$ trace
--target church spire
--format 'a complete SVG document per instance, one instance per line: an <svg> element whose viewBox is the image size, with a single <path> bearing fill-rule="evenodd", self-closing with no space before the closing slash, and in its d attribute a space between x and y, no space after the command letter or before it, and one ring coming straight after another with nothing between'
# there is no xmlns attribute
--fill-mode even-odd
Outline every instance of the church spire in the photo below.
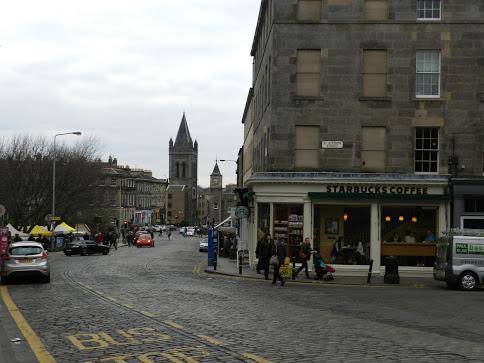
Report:
<svg viewBox="0 0 484 363"><path fill-rule="evenodd" d="M211 175L221 175L217 161L214 167L213 171Z"/></svg>
<svg viewBox="0 0 484 363"><path fill-rule="evenodd" d="M175 141L175 148L179 149L182 148L193 149L193 142L191 137L186 119L185 113L183 113L183 115L179 128Z"/></svg>

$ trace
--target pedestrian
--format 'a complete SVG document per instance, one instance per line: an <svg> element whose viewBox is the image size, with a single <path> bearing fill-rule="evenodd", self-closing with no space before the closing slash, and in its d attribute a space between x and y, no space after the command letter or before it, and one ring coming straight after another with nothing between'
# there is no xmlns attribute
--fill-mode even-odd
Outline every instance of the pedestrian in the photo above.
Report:
<svg viewBox="0 0 484 363"><path fill-rule="evenodd" d="M149 232L152 240L153 238L154 240L154 230L153 226L151 226L149 228Z"/></svg>
<svg viewBox="0 0 484 363"><path fill-rule="evenodd" d="M117 236L115 232L111 230L108 234L109 245L110 249L113 245L116 251L117 249Z"/></svg>
<svg viewBox="0 0 484 363"><path fill-rule="evenodd" d="M168 240L170 240L171 236L171 229L168 229L167 234Z"/></svg>
<svg viewBox="0 0 484 363"><path fill-rule="evenodd" d="M14 242L21 242L22 240L20 236L18 235L20 234L15 234L13 241Z"/></svg>
<svg viewBox="0 0 484 363"><path fill-rule="evenodd" d="M262 238L257 242L256 253L256 257L258 258L257 269L257 273L261 275L261 270L264 270L264 275L266 280L268 280L269 268L269 261L271 254L271 242L269 234L264 234Z"/></svg>
<svg viewBox="0 0 484 363"><path fill-rule="evenodd" d="M312 248L311 247L310 238L306 237L303 243L299 252L299 256L300 261L302 264L298 269L296 272L296 278L298 274L298 273L302 271L304 268L306 277L307 278L309 279L308 266L308 261L310 260Z"/></svg>
<svg viewBox="0 0 484 363"><path fill-rule="evenodd" d="M159 236L161 239L163 235L163 231L162 227L160 227L159 232Z"/></svg>
<svg viewBox="0 0 484 363"><path fill-rule="evenodd" d="M284 286L285 282L280 273L280 268L284 261L285 255L284 246L281 241L277 240L276 241L272 241L271 246L271 254L270 263L274 269L274 274L272 284L275 285L277 280L281 281L281 286Z"/></svg>

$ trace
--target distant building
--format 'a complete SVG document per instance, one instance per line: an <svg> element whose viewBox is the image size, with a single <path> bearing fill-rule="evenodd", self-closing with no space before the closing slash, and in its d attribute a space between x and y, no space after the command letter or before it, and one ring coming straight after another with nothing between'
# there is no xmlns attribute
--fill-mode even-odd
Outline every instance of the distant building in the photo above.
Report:
<svg viewBox="0 0 484 363"><path fill-rule="evenodd" d="M97 217L100 217L103 224L110 224L118 226L125 221L132 223L141 225L150 224L157 224L164 220L165 210L165 200L166 180L154 178L151 171L140 169L132 169L128 166L122 166L117 164L117 159L110 156L107 163L102 163L102 169L103 175L96 188L96 192L98 196L99 204L97 208Z"/></svg>
<svg viewBox="0 0 484 363"><path fill-rule="evenodd" d="M183 190L185 194L184 198L184 204L177 214L179 219L176 223L186 222L189 224L195 224L197 212L197 179L198 157L198 145L197 141L193 142L189 130L185 115L183 115L175 141L170 138L169 145L169 182L170 186L184 186ZM180 188L176 187L173 191L176 189L178 194ZM175 217L172 215L171 220Z"/></svg>
<svg viewBox="0 0 484 363"><path fill-rule="evenodd" d="M187 222L186 215L186 198L187 194L185 185L169 185L166 191L167 215L166 220L168 224L178 224L183 221Z"/></svg>

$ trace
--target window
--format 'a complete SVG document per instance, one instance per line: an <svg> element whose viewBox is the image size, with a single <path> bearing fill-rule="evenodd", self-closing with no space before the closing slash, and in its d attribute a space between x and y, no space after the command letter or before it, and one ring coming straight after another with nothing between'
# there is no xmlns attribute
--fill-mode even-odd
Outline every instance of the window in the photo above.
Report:
<svg viewBox="0 0 484 363"><path fill-rule="evenodd" d="M388 18L388 0L364 0L364 19L368 21L372 21L387 20Z"/></svg>
<svg viewBox="0 0 484 363"><path fill-rule="evenodd" d="M484 198L482 197L473 197L469 198L465 198L464 201L464 211L467 213L484 213Z"/></svg>
<svg viewBox="0 0 484 363"><path fill-rule="evenodd" d="M298 50L297 55L297 64L296 87L296 92L297 96L308 97L316 97L320 96L320 68L321 50Z"/></svg>
<svg viewBox="0 0 484 363"><path fill-rule="evenodd" d="M420 173L438 173L439 151L439 128L416 128L415 151L415 172Z"/></svg>
<svg viewBox="0 0 484 363"><path fill-rule="evenodd" d="M441 0L418 0L417 5L417 20L441 20Z"/></svg>
<svg viewBox="0 0 484 363"><path fill-rule="evenodd" d="M321 16L321 0L298 0L297 19L300 21L319 21Z"/></svg>
<svg viewBox="0 0 484 363"><path fill-rule="evenodd" d="M172 207L172 203L170 201L168 204L168 208L171 208Z"/></svg>
<svg viewBox="0 0 484 363"><path fill-rule="evenodd" d="M170 211L167 212L168 217L171 217L172 216L172 212Z"/></svg>
<svg viewBox="0 0 484 363"><path fill-rule="evenodd" d="M214 210L218 209L218 202L213 202L213 209L216 209Z"/></svg>
<svg viewBox="0 0 484 363"><path fill-rule="evenodd" d="M184 161L182 164L182 177L185 178L186 176L186 164Z"/></svg>
<svg viewBox="0 0 484 363"><path fill-rule="evenodd" d="M176 166L176 176L178 179L180 174L179 173L179 164L177 161Z"/></svg>
<svg viewBox="0 0 484 363"><path fill-rule="evenodd" d="M361 151L362 167L362 171L383 172L385 168L386 140L386 129L383 127L363 127L362 130Z"/></svg>
<svg viewBox="0 0 484 363"><path fill-rule="evenodd" d="M296 126L295 133L295 169L319 169L319 147L320 133L319 126Z"/></svg>
<svg viewBox="0 0 484 363"><path fill-rule="evenodd" d="M421 50L416 52L416 97L440 97L440 50Z"/></svg>
<svg viewBox="0 0 484 363"><path fill-rule="evenodd" d="M385 97L386 95L387 52L386 50L385 50L363 50L363 64L362 87L362 93L364 97Z"/></svg>

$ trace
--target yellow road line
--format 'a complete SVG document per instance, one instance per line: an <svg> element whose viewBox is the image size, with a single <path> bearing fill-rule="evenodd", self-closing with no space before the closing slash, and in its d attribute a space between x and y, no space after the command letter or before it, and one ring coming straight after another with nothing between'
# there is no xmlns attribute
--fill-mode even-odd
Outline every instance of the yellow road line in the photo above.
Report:
<svg viewBox="0 0 484 363"><path fill-rule="evenodd" d="M219 340L209 336L203 335L198 335L198 337L205 341L209 342L210 344L218 346L223 344L223 341Z"/></svg>
<svg viewBox="0 0 484 363"><path fill-rule="evenodd" d="M265 359L254 354L250 353L242 353L242 356L253 361L257 363L271 363L271 361Z"/></svg>
<svg viewBox="0 0 484 363"><path fill-rule="evenodd" d="M29 325L11 298L9 294L6 286L0 286L0 294L5 305L7 309L16 323L19 329L25 338L39 362L44 363L55 363L56 361L52 356L45 348L39 337L36 334Z"/></svg>
<svg viewBox="0 0 484 363"><path fill-rule="evenodd" d="M124 307L129 309L133 309L135 307L133 306L128 304L122 303L119 304Z"/></svg>
<svg viewBox="0 0 484 363"><path fill-rule="evenodd" d="M152 318L156 316L155 315L149 312L145 311L139 311L140 313L144 315Z"/></svg>
<svg viewBox="0 0 484 363"><path fill-rule="evenodd" d="M184 328L184 327L172 321L164 321L164 323L174 328L179 330L183 330Z"/></svg>

